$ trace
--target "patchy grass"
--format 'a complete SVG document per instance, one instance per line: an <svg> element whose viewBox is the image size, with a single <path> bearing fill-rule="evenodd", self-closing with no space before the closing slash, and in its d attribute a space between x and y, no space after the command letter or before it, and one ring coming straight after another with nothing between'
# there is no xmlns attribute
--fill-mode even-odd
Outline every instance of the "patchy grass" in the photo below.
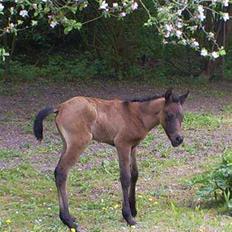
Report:
<svg viewBox="0 0 232 232"><path fill-rule="evenodd" d="M149 133L144 140L143 139L142 145L147 148L148 147L151 145L155 137L153 133Z"/></svg>
<svg viewBox="0 0 232 232"><path fill-rule="evenodd" d="M231 104L224 106L223 111L226 113L232 113L232 104Z"/></svg>
<svg viewBox="0 0 232 232"><path fill-rule="evenodd" d="M0 149L0 160L4 160L11 159L17 157L21 157L22 155L22 153L16 150L4 149Z"/></svg>
<svg viewBox="0 0 232 232"><path fill-rule="evenodd" d="M69 189L70 205L72 214L77 216L79 223L90 232L105 231L167 231L206 231L212 227L216 231L229 231L232 229L231 218L218 214L215 209L207 209L196 207L189 207L184 201L180 201L181 197L191 199L184 190L179 192L175 190L171 190L171 183L173 182L181 186L178 182L178 177L166 171L174 168L181 169L185 166L185 159L159 159L150 154L145 154L143 151L138 154L140 173L140 178L138 184L137 198L138 212L138 225L134 228L127 227L121 216L121 190L118 178L118 162L114 159L103 160L98 165L94 166L90 169L86 169L83 165L99 159L98 154L83 157L81 163L71 173L69 177ZM66 227L62 225L58 217L58 203L56 197L56 191L52 172L46 173L42 173L37 170L27 162L15 168L2 170L0 174L0 203L1 207L0 216L0 231L69 231ZM103 155L99 153L100 157L110 156L113 154L105 154Z"/></svg>
<svg viewBox="0 0 232 232"><path fill-rule="evenodd" d="M196 204L195 194L198 187L190 189L188 183L196 175L210 170L220 159L220 153L226 145L231 129L231 108L229 104L223 110L215 113L187 113L185 118L184 125L186 139L183 145L178 148L172 148L169 141L161 127L151 132L141 144L138 154L138 163L140 175L137 187L138 225L131 228L127 226L121 215L121 187L119 181L119 169L115 150L103 145L94 144L87 149L77 165L70 173L68 186L71 212L76 217L79 224L89 232L117 232L121 231L140 232L168 231L193 232L228 232L232 231L231 218L221 205L210 204L206 206ZM59 153L62 149L62 143L54 124L54 116L48 117L44 124L45 137L42 145L35 145L32 136L32 125L35 114L35 109L29 110L27 116L23 114L18 115L21 109L26 109L19 100L19 112L12 108L4 110L0 126L9 126L8 133L11 129L11 125L18 129L17 133L24 141L24 145L16 144L9 150L6 145L0 148L0 165L3 164L0 174L0 231L26 231L41 232L54 231L58 232L69 231L61 222L58 216L58 202L53 173L56 164L59 158ZM44 105L44 98L50 99L53 94L47 95L45 94L38 94L32 91L27 91L39 105ZM222 99L226 95L222 92L211 92L207 87L207 92L201 94L209 99L214 97ZM8 96L15 95L20 99L20 88L13 88L9 92L1 88L0 95ZM60 97L63 91L70 92L65 89L58 93ZM189 101L194 101L194 93ZM5 141L2 135L0 142ZM28 105L29 99L23 103ZM13 163L7 167L6 163ZM41 95L41 100L36 98ZM59 101L53 99L53 103ZM13 162L20 159L20 162Z"/></svg>
<svg viewBox="0 0 232 232"><path fill-rule="evenodd" d="M219 116L216 116L212 114L203 114L188 112L185 114L184 123L184 127L187 129L199 129L203 128L212 129L218 128L220 125L221 120Z"/></svg>

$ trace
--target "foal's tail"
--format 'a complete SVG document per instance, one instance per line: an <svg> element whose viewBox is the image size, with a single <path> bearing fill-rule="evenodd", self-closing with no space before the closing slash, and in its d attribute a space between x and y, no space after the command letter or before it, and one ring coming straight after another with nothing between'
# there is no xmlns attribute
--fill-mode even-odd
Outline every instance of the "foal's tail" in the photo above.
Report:
<svg viewBox="0 0 232 232"><path fill-rule="evenodd" d="M59 111L53 107L49 107L42 109L36 116L36 117L34 121L33 130L34 134L37 139L37 140L41 141L43 138L43 121L49 114L53 113L57 113Z"/></svg>

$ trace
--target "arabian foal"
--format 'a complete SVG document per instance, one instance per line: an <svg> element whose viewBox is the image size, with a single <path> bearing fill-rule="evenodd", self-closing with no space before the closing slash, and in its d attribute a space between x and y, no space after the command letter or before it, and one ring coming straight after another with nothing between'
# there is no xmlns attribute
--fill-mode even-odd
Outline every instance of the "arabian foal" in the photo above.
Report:
<svg viewBox="0 0 232 232"><path fill-rule="evenodd" d="M180 145L183 141L183 137L181 133L181 125L183 118L183 113L182 106L189 92L181 96L175 96L170 88L164 95L152 97L148 99L142 99L128 101L114 100L106 100L88 97L75 97L55 107L46 108L40 111L36 117L34 124L34 133L37 139L41 141L43 137L43 119L51 113L56 113L56 124L64 143L64 150L61 156L55 171L55 180L58 192L60 211L60 220L70 228L78 229L74 218L70 215L66 190L66 183L68 172L75 163L83 151L92 139L101 142L115 146L117 150L120 170L120 179L122 188L123 196L122 215L129 225L133 225L136 223L133 217L137 215L136 207L135 188L138 177L138 171L136 161L136 146L143 140L150 130L159 124L161 124L174 147Z"/></svg>

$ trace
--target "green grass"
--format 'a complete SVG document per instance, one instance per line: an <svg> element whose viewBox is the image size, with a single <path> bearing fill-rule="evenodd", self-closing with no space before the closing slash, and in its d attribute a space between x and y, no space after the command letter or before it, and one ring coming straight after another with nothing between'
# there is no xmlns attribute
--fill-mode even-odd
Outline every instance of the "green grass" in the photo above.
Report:
<svg viewBox="0 0 232 232"><path fill-rule="evenodd" d="M188 183L196 174L210 170L220 159L220 154L214 151L221 148L214 147L214 140L202 141L198 138L192 138L191 144L185 143L177 149L170 146L168 138L164 141L156 137L156 133L150 133L141 144L138 155L138 164L140 172L137 188L138 226L131 228L127 226L121 215L121 187L119 181L119 170L116 153L106 149L100 152L90 152L91 150L86 150L87 155L81 156L79 164L72 170L69 176L68 188L70 203L70 211L77 219L81 226L91 232L117 232L121 231L142 232L166 231L195 232L221 231L228 232L232 231L231 217L223 209L221 205L198 206L195 202L195 195L198 189L190 189ZM53 173L56 161L60 158L58 154L62 147L62 141L58 138L56 129L53 123L54 117L50 117L45 123L46 132L44 142L40 145L35 146L25 141L25 146L21 150L0 148L0 164L9 162L19 157L21 162L0 171L0 231L13 232L29 231L38 232L56 231L60 232L69 231L61 222L58 216L58 202ZM185 131L199 130L210 131L216 129L220 129L220 125L225 123L226 117L231 111L230 106L226 106L220 115L197 113L186 113L184 127ZM30 120L17 120L16 114L9 113L2 123L11 123L20 128L23 134L30 137L32 132L33 114ZM212 157L202 158L201 151L208 149ZM231 125L231 117L228 116L227 126ZM47 165L48 169L40 168L40 164ZM190 155L185 157L177 155L185 153ZM157 131L164 133L160 126ZM54 165L49 163L50 159Z"/></svg>
<svg viewBox="0 0 232 232"><path fill-rule="evenodd" d="M0 149L0 160L4 160L11 159L17 157L22 157L22 153L16 150L10 149Z"/></svg>
<svg viewBox="0 0 232 232"><path fill-rule="evenodd" d="M220 126L221 119L220 116L216 116L212 114L202 114L190 112L188 112L185 114L184 123L184 127L187 129L202 129L200 128L214 129Z"/></svg>
<svg viewBox="0 0 232 232"><path fill-rule="evenodd" d="M231 104L224 106L223 111L226 113L232 113L232 104Z"/></svg>
<svg viewBox="0 0 232 232"><path fill-rule="evenodd" d="M153 133L149 133L143 141L142 144L144 147L149 147L152 143L155 138L154 134Z"/></svg>
<svg viewBox="0 0 232 232"><path fill-rule="evenodd" d="M211 227L215 229L217 228L229 232L232 228L231 219L217 213L216 209L203 209L190 207L185 203L179 200L183 197L186 192L170 192L169 188L169 184L173 182L179 183L173 172L171 176L166 174L166 171L173 168L182 168L185 163L184 159L159 159L151 154L144 154L143 152L138 154L140 173L137 195L138 215L138 226L131 228L127 227L121 216L121 190L118 178L118 164L116 159L111 159L105 160L89 169L82 168L83 164L89 162L94 163L97 159L106 157L110 155L106 153L83 157L81 163L76 170L72 170L69 177L69 186L68 184L70 203L70 208L73 215L77 216L79 223L90 232L104 231L108 232L125 231L168 231L172 230L185 231L199 231ZM69 231L60 221L58 215L58 205L54 181L53 172L46 173L42 173L34 168L30 163L25 161L24 164L11 169L2 170L0 174L0 203L1 207L0 216L0 230L4 231ZM3 152L6 158L12 157Z"/></svg>

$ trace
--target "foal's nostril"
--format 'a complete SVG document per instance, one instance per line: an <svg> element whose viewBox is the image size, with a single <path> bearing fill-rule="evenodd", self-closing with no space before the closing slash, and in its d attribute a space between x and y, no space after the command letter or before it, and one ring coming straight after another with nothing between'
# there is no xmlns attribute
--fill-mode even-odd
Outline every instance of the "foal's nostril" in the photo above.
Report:
<svg viewBox="0 0 232 232"><path fill-rule="evenodd" d="M178 135L176 138L176 142L180 144L183 142L183 136Z"/></svg>

